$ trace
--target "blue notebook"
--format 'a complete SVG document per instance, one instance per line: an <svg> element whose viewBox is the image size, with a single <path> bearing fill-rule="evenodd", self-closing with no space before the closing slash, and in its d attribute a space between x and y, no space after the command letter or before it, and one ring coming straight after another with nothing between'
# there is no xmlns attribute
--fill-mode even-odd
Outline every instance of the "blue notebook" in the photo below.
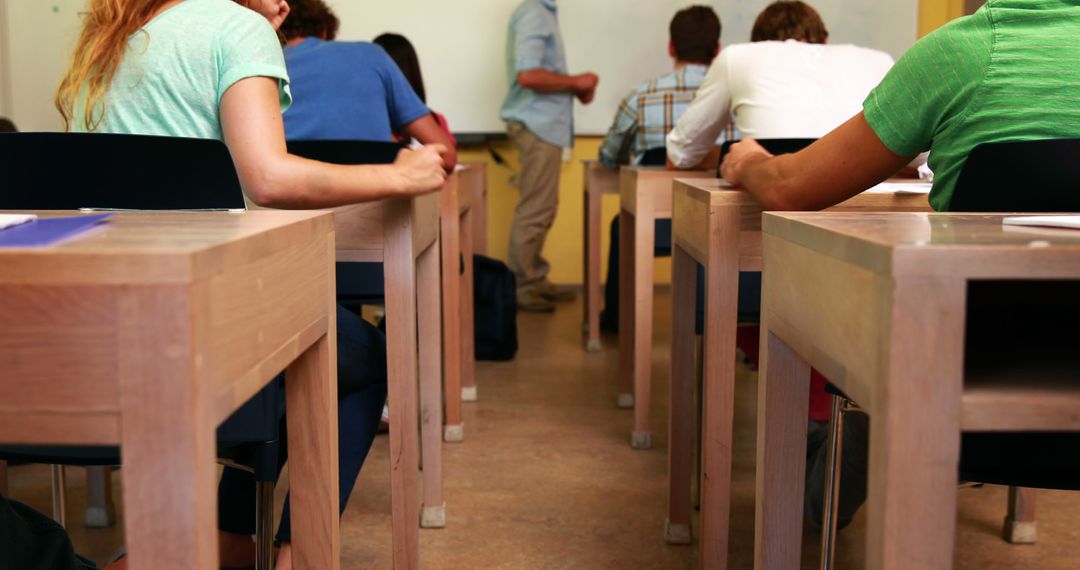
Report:
<svg viewBox="0 0 1080 570"><path fill-rule="evenodd" d="M111 214L96 214L94 215L51 218L40 218L31 222L0 230L0 248L44 247L56 244L62 241L76 236L96 226L111 216Z"/></svg>

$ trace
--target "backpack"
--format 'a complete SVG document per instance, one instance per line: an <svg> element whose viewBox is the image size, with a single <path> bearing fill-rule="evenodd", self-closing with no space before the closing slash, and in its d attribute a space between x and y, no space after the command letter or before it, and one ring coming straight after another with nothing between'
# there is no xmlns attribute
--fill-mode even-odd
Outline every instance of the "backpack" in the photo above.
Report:
<svg viewBox="0 0 1080 570"><path fill-rule="evenodd" d="M70 539L64 529L50 518L22 504L0 496L0 570L96 570L97 566L92 562L77 555L74 551Z"/></svg>
<svg viewBox="0 0 1080 570"><path fill-rule="evenodd" d="M515 277L503 262L480 255L474 255L474 305L475 357L479 360L505 361L513 359L518 347L516 318L517 314Z"/></svg>

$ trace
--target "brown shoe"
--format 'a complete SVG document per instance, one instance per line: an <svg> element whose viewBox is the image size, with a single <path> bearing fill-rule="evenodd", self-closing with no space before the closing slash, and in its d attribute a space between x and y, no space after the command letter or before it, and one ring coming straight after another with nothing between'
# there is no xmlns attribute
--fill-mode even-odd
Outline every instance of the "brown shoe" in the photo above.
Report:
<svg viewBox="0 0 1080 570"><path fill-rule="evenodd" d="M554 303L539 295L534 289L519 289L517 292L517 307L519 311L543 313L553 313L555 309Z"/></svg>
<svg viewBox="0 0 1080 570"><path fill-rule="evenodd" d="M543 298L552 301L573 301L577 296L578 291L576 287L564 285L558 285L546 280L535 286L536 293Z"/></svg>

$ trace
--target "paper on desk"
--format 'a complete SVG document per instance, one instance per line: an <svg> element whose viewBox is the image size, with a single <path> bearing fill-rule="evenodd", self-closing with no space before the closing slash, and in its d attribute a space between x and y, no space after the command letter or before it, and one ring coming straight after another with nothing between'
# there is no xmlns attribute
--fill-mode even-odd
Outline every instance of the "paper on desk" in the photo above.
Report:
<svg viewBox="0 0 1080 570"><path fill-rule="evenodd" d="M1010 216L1002 218L1002 224L1008 226L1048 227L1055 228L1080 229L1080 215L1047 215L1045 216Z"/></svg>
<svg viewBox="0 0 1080 570"><path fill-rule="evenodd" d="M866 192L879 193L902 194L927 194L931 191L932 183L912 182L884 182L868 189Z"/></svg>
<svg viewBox="0 0 1080 570"><path fill-rule="evenodd" d="M2 230L30 222L37 219L37 216L33 214L0 214L0 230Z"/></svg>
<svg viewBox="0 0 1080 570"><path fill-rule="evenodd" d="M9 247L42 247L56 244L64 240L72 238L92 228L107 219L112 214L96 214L96 215L53 218L41 218L0 232L0 248Z"/></svg>

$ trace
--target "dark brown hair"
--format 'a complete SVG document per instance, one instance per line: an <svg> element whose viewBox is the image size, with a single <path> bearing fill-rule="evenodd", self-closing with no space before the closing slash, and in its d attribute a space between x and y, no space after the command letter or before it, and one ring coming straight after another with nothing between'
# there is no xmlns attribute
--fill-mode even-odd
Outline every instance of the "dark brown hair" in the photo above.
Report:
<svg viewBox="0 0 1080 570"><path fill-rule="evenodd" d="M718 44L721 32L721 21L711 7L699 5L680 10L673 18L670 24L670 38L675 52L675 56L678 60L693 63L710 64L718 52Z"/></svg>
<svg viewBox="0 0 1080 570"><path fill-rule="evenodd" d="M374 39L372 42L382 47L396 63L420 100L426 103L426 93L417 54L411 42L402 35L391 33L384 33Z"/></svg>
<svg viewBox="0 0 1080 570"><path fill-rule="evenodd" d="M753 27L751 37L751 42L766 41L783 41L791 39L808 43L824 44L828 37L828 32L818 12L810 6L799 0L779 0L765 8L758 16Z"/></svg>
<svg viewBox="0 0 1080 570"><path fill-rule="evenodd" d="M323 38L329 40L335 40L340 23L333 11L321 0L289 0L291 10L288 16L280 28L280 32L287 41L309 37Z"/></svg>

